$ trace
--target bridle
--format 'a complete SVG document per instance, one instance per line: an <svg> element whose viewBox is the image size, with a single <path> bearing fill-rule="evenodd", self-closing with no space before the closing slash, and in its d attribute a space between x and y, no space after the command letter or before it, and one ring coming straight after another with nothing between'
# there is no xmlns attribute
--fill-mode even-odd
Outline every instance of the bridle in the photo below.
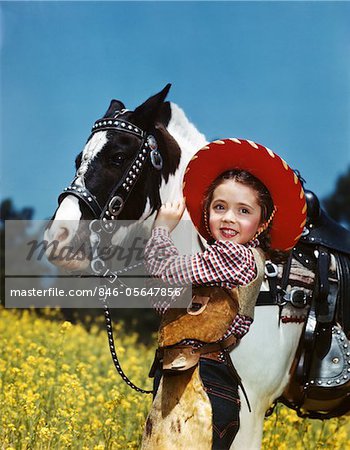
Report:
<svg viewBox="0 0 350 450"><path fill-rule="evenodd" d="M113 117L100 119L95 122L92 128L90 138L94 134L100 131L107 131L111 130L121 133L131 134L141 139L141 143L137 153L123 175L113 188L105 204L101 206L95 195L93 195L85 185L84 176L89 160L89 156L82 158L81 164L76 173L76 176L70 185L63 190L58 199L59 205L67 195L72 195L82 201L89 209L95 219L99 219L102 223L104 231L111 233L116 229L112 221L117 219L124 207L126 202L142 171L149 161L154 168L159 171L163 168L163 159L158 149L158 145L154 136L130 122L123 119L123 116L127 110L123 110L117 112Z"/></svg>
<svg viewBox="0 0 350 450"><path fill-rule="evenodd" d="M95 195L93 195L85 185L84 176L90 159L88 155L83 156L82 161L71 184L63 190L58 199L59 205L69 195L76 197L88 207L94 218L89 227L91 239L100 242L101 234L112 234L116 228L116 220L125 206L127 200L148 161L159 172L163 167L163 160L158 148L156 138L151 134L123 118L127 110L120 110L113 117L98 119L92 127L90 138L97 132L113 130L119 133L131 134L139 138L141 142L137 153L123 175L113 188L105 204L101 206ZM117 355L113 335L111 314L105 297L99 298L103 303L106 326L110 351L115 368L124 381L133 389L141 393L152 393L152 390L145 390L136 386L126 375L120 365ZM118 279L120 274L133 269L142 263L134 265L119 271L111 271L100 257L96 256L91 261L90 266L93 274L112 283L117 280L122 285L124 284Z"/></svg>

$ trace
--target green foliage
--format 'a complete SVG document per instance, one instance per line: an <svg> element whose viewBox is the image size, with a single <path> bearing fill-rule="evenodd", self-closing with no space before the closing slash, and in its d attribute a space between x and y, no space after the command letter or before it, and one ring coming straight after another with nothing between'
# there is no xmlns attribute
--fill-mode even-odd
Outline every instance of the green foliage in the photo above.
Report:
<svg viewBox="0 0 350 450"><path fill-rule="evenodd" d="M109 352L106 334L101 332L99 326L92 325L89 333L80 324L74 325L66 321L59 321L60 315L58 311L48 310L39 318L34 311L16 311L6 310L0 307L0 441L3 449L79 449L93 450L138 448L146 415L151 403L151 395L142 395L132 390L124 383L115 370ZM138 337L134 334L126 334L120 324L113 328L117 336L118 355L125 371L136 384L151 389L151 381L146 377L154 355L154 348L135 343Z"/></svg>
<svg viewBox="0 0 350 450"><path fill-rule="evenodd" d="M0 308L0 441L4 450L59 450L68 448L74 450L92 450L139 449L146 416L151 404L151 397L131 390L121 379L114 369L109 352L106 335L100 331L99 324L91 324L90 333L79 324L74 325L61 319L59 311L49 310L43 311L40 317L33 311L13 311ZM299 419L294 412L278 405L276 412L265 423L263 450L287 450L293 448L297 450L312 450L320 448L331 450L346 450L350 434L349 418L334 419L324 422ZM151 388L151 381L146 377L153 358L155 343L153 335L153 345L147 347L137 342L138 338L135 333L126 333L121 324L113 326L117 336L117 350L124 370L134 382L142 387Z"/></svg>
<svg viewBox="0 0 350 450"><path fill-rule="evenodd" d="M350 165L346 172L338 178L334 192L326 198L325 198L323 202L326 210L331 217L335 220L341 223L350 229Z"/></svg>

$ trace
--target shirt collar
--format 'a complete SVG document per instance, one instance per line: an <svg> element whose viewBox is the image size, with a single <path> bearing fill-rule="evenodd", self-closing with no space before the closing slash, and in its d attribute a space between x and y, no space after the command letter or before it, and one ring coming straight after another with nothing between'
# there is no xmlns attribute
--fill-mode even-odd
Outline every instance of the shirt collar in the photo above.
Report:
<svg viewBox="0 0 350 450"><path fill-rule="evenodd" d="M251 240L247 243L245 245L246 247L251 248L255 248L259 247L260 243L258 239L253 239Z"/></svg>
<svg viewBox="0 0 350 450"><path fill-rule="evenodd" d="M239 245L243 245L248 248L255 248L260 246L260 242L257 238L249 241L245 244L236 244ZM231 242L229 241L224 241L216 240L209 243L209 245L211 245L215 243L222 242Z"/></svg>

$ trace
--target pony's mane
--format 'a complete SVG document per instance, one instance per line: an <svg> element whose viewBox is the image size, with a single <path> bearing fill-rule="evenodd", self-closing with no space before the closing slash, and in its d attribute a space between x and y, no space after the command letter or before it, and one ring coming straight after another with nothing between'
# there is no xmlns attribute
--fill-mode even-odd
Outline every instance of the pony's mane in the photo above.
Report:
<svg viewBox="0 0 350 450"><path fill-rule="evenodd" d="M167 127L168 132L173 136L180 146L182 154L181 162L186 164L193 155L195 153L207 143L206 137L201 133L197 129L188 119L182 109L177 104L170 102L171 112L171 118Z"/></svg>
<svg viewBox="0 0 350 450"><path fill-rule="evenodd" d="M182 196L182 181L185 169L188 163L194 154L207 143L205 136L197 130L197 128L190 122L181 108L174 103L170 103L171 113L171 117L167 126L168 133L174 138L181 150L180 162L175 174L170 176L167 181L163 180L160 190L160 194L162 203L169 201L179 200Z"/></svg>

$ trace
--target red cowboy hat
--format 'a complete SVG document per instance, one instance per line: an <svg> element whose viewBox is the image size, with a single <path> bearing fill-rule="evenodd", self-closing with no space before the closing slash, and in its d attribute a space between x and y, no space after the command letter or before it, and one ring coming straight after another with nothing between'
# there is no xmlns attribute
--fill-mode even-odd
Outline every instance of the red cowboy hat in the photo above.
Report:
<svg viewBox="0 0 350 450"><path fill-rule="evenodd" d="M276 211L271 224L271 248L286 251L293 248L301 236L306 220L306 213L307 209L304 191L296 173L291 169L283 159L269 149L252 141L233 138L231 139L217 140L205 146L196 153L189 163L185 172L183 183L183 193L186 200L186 205L193 223L201 235L208 240L210 236L205 226L203 212L203 199L210 184L220 175L224 172L231 169L244 169L260 180L269 191L275 206Z"/></svg>

